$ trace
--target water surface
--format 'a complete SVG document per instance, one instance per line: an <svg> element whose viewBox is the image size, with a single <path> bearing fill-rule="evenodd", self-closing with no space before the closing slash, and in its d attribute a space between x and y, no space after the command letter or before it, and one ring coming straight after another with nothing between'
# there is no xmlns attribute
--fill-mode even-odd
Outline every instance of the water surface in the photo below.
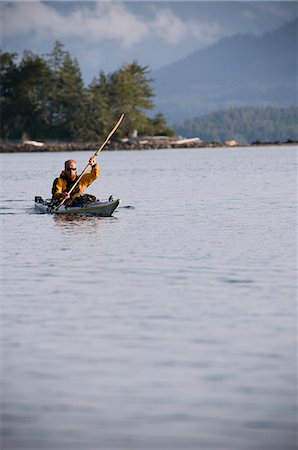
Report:
<svg viewBox="0 0 298 450"><path fill-rule="evenodd" d="M122 199L122 205L111 218L63 217L36 214L33 209L34 195L49 196L52 180L59 174L65 159L74 157L83 169L90 153L54 153L2 154L1 224L2 228L2 302L1 313L2 367L1 388L2 410L2 450L226 450L296 450L296 278L297 150L293 147L268 147L235 149L185 149L133 152L104 152L99 155L102 175L87 191L105 199L111 194Z"/></svg>

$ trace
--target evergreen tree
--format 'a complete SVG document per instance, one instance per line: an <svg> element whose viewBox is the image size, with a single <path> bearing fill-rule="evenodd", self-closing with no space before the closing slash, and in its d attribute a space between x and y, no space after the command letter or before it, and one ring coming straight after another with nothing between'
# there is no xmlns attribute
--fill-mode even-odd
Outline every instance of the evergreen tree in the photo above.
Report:
<svg viewBox="0 0 298 450"><path fill-rule="evenodd" d="M136 130L140 133L144 132L148 126L149 120L143 111L153 109L154 106L152 102L153 94L152 88L150 86L151 79L148 78L149 71L147 66L142 67L135 61L127 65L114 73L111 77L111 95L110 97L111 105L116 114L119 115L123 112L127 113L126 120L121 130L128 134Z"/></svg>
<svg viewBox="0 0 298 450"><path fill-rule="evenodd" d="M15 62L18 55L14 53L1 52L0 57L0 69L1 83L0 87L1 97L1 138L8 138L12 136L15 127L14 118L15 107L14 109L15 93L15 83L17 71L17 66Z"/></svg>
<svg viewBox="0 0 298 450"><path fill-rule="evenodd" d="M111 99L111 85L109 77L105 75L103 71L101 71L98 80L94 78L87 91L88 99L88 134L94 139L98 139L99 135L102 138L108 134L114 123L114 118Z"/></svg>
<svg viewBox="0 0 298 450"><path fill-rule="evenodd" d="M65 134L71 138L76 139L84 138L85 126L85 115L87 107L86 102L86 95L80 69L76 59L72 59L69 53L67 52L64 59L63 65L60 72L61 80L61 89L59 93L60 104L63 108L63 118L65 130Z"/></svg>
<svg viewBox="0 0 298 450"><path fill-rule="evenodd" d="M3 54L1 58L4 60L4 66L1 70L1 77L2 81L1 94L2 99L1 104L1 114L4 119L3 127L1 127L1 136L5 138L19 138L24 134L31 136L39 136L46 127L47 116L46 111L47 111L46 88L49 77L49 70L46 63L42 58L25 50L22 60L17 68L14 62L16 55Z"/></svg>
<svg viewBox="0 0 298 450"><path fill-rule="evenodd" d="M45 59L26 50L20 63L16 63L17 54L0 52L1 60L1 138L6 139L20 139L25 133L33 139L58 139L62 140L87 139L97 140L106 136L111 129L122 112L126 112L126 117L117 133L118 136L125 136L137 130L139 134L170 134L174 133L168 127L164 116L158 114L152 119L146 116L146 111L153 108L153 92L150 84L152 80L148 76L149 71L147 66L142 67L135 61L110 74L100 73L86 89L84 85L78 61L65 50L63 44L57 40L52 51Z"/></svg>
<svg viewBox="0 0 298 450"><path fill-rule="evenodd" d="M71 54L63 49L64 46L57 40L48 61L51 72L51 85L49 93L50 133L53 137L63 139L77 139L84 137L84 119L86 108L86 95L79 65L76 59L72 59Z"/></svg>
<svg viewBox="0 0 298 450"><path fill-rule="evenodd" d="M151 121L153 126L154 134L157 135L161 135L172 136L176 133L168 126L166 119L163 114L159 113L154 116L154 117Z"/></svg>

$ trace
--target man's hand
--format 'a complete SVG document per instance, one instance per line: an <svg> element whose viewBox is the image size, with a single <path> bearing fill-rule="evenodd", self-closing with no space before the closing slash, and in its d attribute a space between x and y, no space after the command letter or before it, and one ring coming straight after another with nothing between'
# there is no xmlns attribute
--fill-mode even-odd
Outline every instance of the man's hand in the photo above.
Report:
<svg viewBox="0 0 298 450"><path fill-rule="evenodd" d="M66 191L63 191L62 196L63 194L63 199L69 199L70 198L70 194Z"/></svg>
<svg viewBox="0 0 298 450"><path fill-rule="evenodd" d="M91 166L92 166L96 164L96 158L92 156L91 158L90 156L89 163Z"/></svg>
<svg viewBox="0 0 298 450"><path fill-rule="evenodd" d="M80 188L78 193L76 193L72 195L71 194L71 199L73 200L78 198L82 195L84 191Z"/></svg>

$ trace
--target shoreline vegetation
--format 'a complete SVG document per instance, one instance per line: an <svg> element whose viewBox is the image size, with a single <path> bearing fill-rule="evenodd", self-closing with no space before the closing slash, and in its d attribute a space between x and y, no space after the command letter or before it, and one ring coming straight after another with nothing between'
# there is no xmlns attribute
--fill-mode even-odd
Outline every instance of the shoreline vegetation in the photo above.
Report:
<svg viewBox="0 0 298 450"><path fill-rule="evenodd" d="M201 147L236 147L240 143L245 145L260 141L278 144L290 139L298 142L298 131L297 124L298 110L297 106L236 106L208 112L211 107L216 109L216 104L211 103L207 109L202 108L198 117L189 118L181 123L169 125L166 116L157 110L154 103L155 93L149 67L139 65L137 61L126 63L119 69L111 73L99 72L88 86L84 82L78 61L65 49L62 43L57 40L51 53L46 55L39 56L26 49L21 60L16 53L0 52L1 72L1 113L2 121L0 141L0 152L23 152L46 151L50 152L91 150L97 149L99 140L110 132L121 113L125 113L125 117L108 148L112 150L137 150L162 148ZM170 106L179 112L179 103ZM36 139L44 142L39 143L30 139ZM235 103L232 96L230 102Z"/></svg>
<svg viewBox="0 0 298 450"><path fill-rule="evenodd" d="M298 141L293 140L268 142L269 141L256 141L249 144L241 144L234 140L222 142L204 142L197 138L173 138L165 136L156 136L152 137L145 137L138 139L119 139L110 141L103 150L115 151L128 150L134 151L141 150L150 150L184 148L226 148L270 146L298 145ZM48 142L26 141L21 143L0 143L0 153L19 153L50 152L64 152L87 151L95 151L100 147L100 142Z"/></svg>
<svg viewBox="0 0 298 450"><path fill-rule="evenodd" d="M107 136L120 114L125 113L125 118L106 149L113 150L143 150L150 149L235 147L251 145L279 145L298 141L298 130L297 125L298 109L296 105L282 108L270 106L231 107L227 109L210 112L201 111L202 116L190 118L179 124L169 126L165 116L160 112L153 112L155 92L151 85L154 80L150 78L150 70L148 66L141 66L135 61L123 64L121 68L111 73L100 72L88 86L84 82L78 61L65 49L63 44L57 40L52 51L49 55L38 56L27 49L20 61L17 54L0 51L1 73L1 117L4 118L0 132L0 153L33 152L68 152L88 150L95 151L99 148L101 138ZM151 110L151 116L146 114Z"/></svg>

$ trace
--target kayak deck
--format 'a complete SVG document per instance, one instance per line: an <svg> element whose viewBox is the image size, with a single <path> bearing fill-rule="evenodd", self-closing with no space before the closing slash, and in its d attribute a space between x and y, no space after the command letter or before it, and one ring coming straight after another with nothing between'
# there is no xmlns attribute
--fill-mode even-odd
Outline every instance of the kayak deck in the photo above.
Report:
<svg viewBox="0 0 298 450"><path fill-rule="evenodd" d="M44 200L40 197L35 197L34 207L37 212L43 214L55 214L86 215L90 215L103 217L107 217L111 216L120 203L120 199L113 200L110 196L109 200L100 201L98 200L83 205L67 206L62 205L58 210L52 207L51 200Z"/></svg>

